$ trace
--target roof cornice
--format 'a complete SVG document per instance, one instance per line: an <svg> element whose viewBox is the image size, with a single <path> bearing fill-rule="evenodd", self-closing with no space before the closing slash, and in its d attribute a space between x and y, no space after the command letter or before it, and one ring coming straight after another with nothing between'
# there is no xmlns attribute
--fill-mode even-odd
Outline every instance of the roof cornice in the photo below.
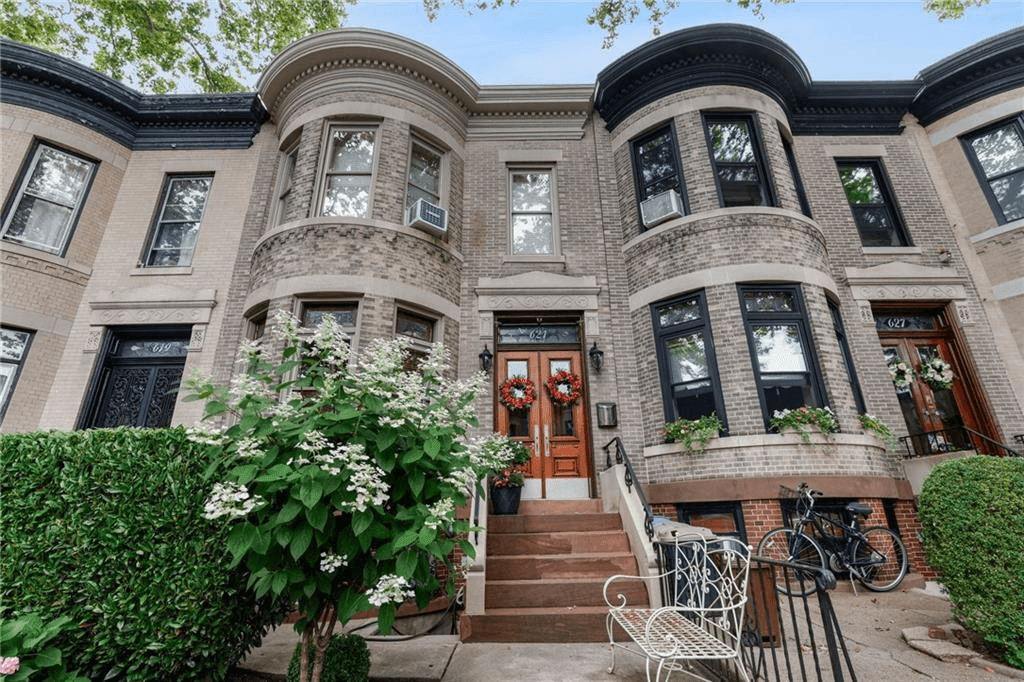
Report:
<svg viewBox="0 0 1024 682"><path fill-rule="evenodd" d="M923 125L928 125L953 112L992 96L1024 85L1024 28L1016 28L980 42L948 57L921 71L918 78L924 86L911 106L911 111Z"/></svg>
<svg viewBox="0 0 1024 682"><path fill-rule="evenodd" d="M248 148L267 115L255 93L179 95L143 95L94 70L43 50L6 39L0 39L0 73L4 82L0 92L0 102L44 111L88 127L131 149L205 149Z"/></svg>

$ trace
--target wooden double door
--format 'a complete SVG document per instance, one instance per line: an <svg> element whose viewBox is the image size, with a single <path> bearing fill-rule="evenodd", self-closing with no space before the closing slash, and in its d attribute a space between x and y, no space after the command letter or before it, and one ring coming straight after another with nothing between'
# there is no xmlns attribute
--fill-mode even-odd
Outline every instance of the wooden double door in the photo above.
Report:
<svg viewBox="0 0 1024 682"><path fill-rule="evenodd" d="M527 475L527 492L542 498L589 496L590 463L585 390L583 383L581 352L577 349L561 350L521 350L499 351L497 357L496 378L499 387L512 377L523 377L530 380L535 390L535 399L528 409L513 410L499 401L497 407L497 430L528 446L532 454ZM547 386L548 378L567 370L580 379L581 387L579 398L569 405L552 399Z"/></svg>

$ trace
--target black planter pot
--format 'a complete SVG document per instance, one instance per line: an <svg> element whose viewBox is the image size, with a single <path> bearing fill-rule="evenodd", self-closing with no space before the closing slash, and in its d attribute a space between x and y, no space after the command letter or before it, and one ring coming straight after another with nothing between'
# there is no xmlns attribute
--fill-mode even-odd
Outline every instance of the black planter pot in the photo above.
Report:
<svg viewBox="0 0 1024 682"><path fill-rule="evenodd" d="M494 515L513 515L517 513L520 501L522 487L503 487L490 489Z"/></svg>

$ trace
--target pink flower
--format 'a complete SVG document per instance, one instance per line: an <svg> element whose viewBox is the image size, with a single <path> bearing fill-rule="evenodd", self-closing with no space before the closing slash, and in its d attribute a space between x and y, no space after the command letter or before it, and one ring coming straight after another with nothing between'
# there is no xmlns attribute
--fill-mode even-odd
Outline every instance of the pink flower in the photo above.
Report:
<svg viewBox="0 0 1024 682"><path fill-rule="evenodd" d="M20 666L20 661L18 657L5 657L0 659L0 675L12 675L17 672Z"/></svg>

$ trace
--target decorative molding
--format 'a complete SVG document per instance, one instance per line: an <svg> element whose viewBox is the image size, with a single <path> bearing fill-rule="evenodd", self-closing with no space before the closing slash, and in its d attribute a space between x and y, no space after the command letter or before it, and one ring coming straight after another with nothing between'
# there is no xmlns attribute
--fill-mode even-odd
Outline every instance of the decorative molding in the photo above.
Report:
<svg viewBox="0 0 1024 682"><path fill-rule="evenodd" d="M11 243L3 242L2 247L2 260L4 268L13 267L29 270L45 276L57 278L82 287L87 285L92 271L87 267L68 263L64 258L38 250Z"/></svg>
<svg viewBox="0 0 1024 682"><path fill-rule="evenodd" d="M194 324L192 327L192 331L189 343L188 351L201 351L204 345L207 328L207 324Z"/></svg>
<svg viewBox="0 0 1024 682"><path fill-rule="evenodd" d="M957 320L962 325L970 325L974 324L974 320L971 311L970 307L967 306L965 301L957 300L953 304Z"/></svg>
<svg viewBox="0 0 1024 682"><path fill-rule="evenodd" d="M84 352L97 352L99 351L103 335L102 329L98 328L93 328L87 333L85 345L83 349Z"/></svg>
<svg viewBox="0 0 1024 682"><path fill-rule="evenodd" d="M874 324L871 302L890 301L958 301L958 318L963 315L970 319L970 312L961 313L960 308L966 309L967 290L965 285L966 279L958 274L954 268L932 267L896 261L868 268L845 268L845 274L853 296L858 302L862 323Z"/></svg>
<svg viewBox="0 0 1024 682"><path fill-rule="evenodd" d="M191 289L163 284L155 284L122 291L110 291L106 300L90 301L90 324L94 326L141 324L209 324L213 310L217 303L215 289Z"/></svg>
<svg viewBox="0 0 1024 682"><path fill-rule="evenodd" d="M597 310L600 289L594 276L575 277L535 271L502 278L480 278L476 289L478 311L503 311L526 310L532 311Z"/></svg>

